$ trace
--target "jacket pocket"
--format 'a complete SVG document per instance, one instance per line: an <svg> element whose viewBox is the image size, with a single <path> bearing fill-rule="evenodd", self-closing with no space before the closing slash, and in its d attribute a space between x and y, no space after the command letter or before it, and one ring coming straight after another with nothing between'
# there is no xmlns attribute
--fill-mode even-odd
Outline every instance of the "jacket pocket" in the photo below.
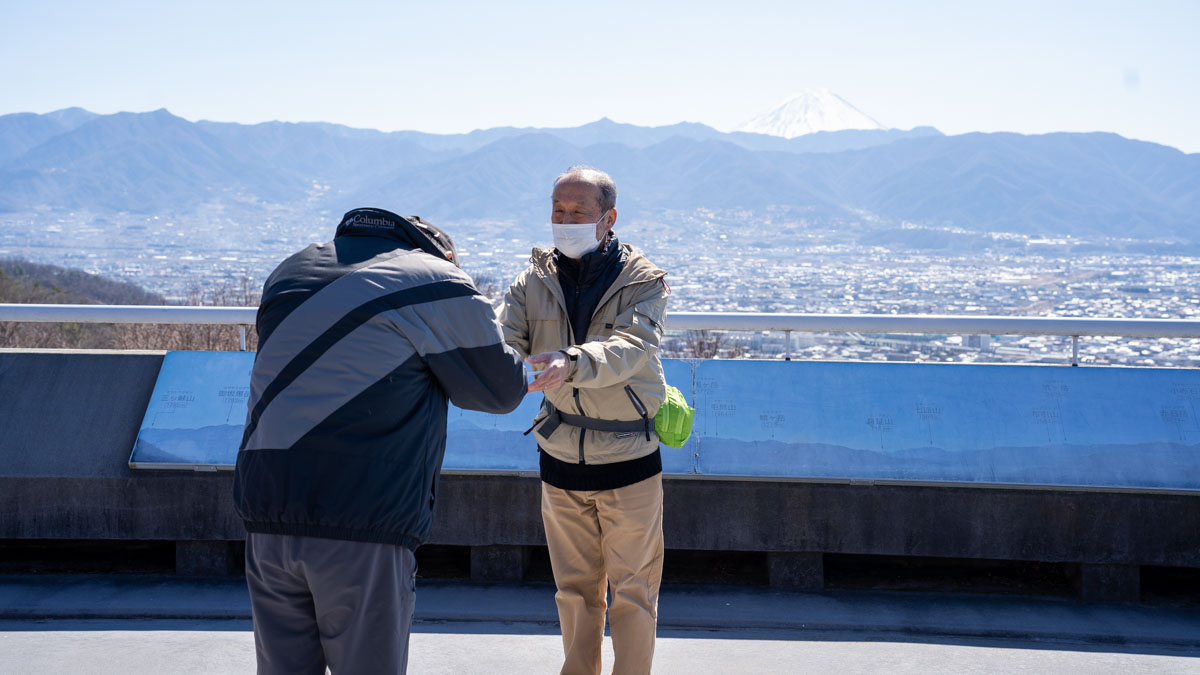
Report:
<svg viewBox="0 0 1200 675"><path fill-rule="evenodd" d="M539 409L538 413L535 417L530 427L522 433L524 435L528 435L532 432L543 422L549 417L549 416L544 407Z"/></svg>

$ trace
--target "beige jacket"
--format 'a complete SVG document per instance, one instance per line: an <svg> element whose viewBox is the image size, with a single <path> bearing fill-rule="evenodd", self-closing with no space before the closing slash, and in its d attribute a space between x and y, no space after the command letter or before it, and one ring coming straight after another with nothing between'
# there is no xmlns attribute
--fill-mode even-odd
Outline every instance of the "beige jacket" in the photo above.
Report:
<svg viewBox="0 0 1200 675"><path fill-rule="evenodd" d="M562 289L558 280L552 249L533 249L530 267L519 275L507 293L500 317L505 341L524 356L563 349L573 358L566 383L545 393L546 399L561 412L607 420L640 422L642 418L626 390L627 385L642 403L650 419L649 441L644 432L604 432L584 429L563 423L547 438L537 435L538 445L555 458L571 463L605 464L641 458L658 450L658 440L652 421L667 393L658 349L664 328L668 289L662 278L667 274L629 244L622 244L630 255L616 280L601 298L591 322L586 343L575 346ZM535 427L540 426L548 414L544 407L535 420Z"/></svg>

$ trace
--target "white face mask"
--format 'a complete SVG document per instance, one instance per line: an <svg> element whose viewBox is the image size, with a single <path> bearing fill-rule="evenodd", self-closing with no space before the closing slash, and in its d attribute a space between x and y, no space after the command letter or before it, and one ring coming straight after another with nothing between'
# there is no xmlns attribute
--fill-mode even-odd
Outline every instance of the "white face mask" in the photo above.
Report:
<svg viewBox="0 0 1200 675"><path fill-rule="evenodd" d="M565 224L551 223L554 245L561 253L569 258L578 259L597 249L602 240L596 239L596 231L599 224L607 215L607 212L600 220L595 223Z"/></svg>

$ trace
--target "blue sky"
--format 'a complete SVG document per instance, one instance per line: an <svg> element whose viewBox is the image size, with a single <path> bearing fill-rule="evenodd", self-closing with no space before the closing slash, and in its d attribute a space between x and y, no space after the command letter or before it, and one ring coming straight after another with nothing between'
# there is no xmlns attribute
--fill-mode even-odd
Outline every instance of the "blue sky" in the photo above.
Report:
<svg viewBox="0 0 1200 675"><path fill-rule="evenodd" d="M321 120L368 128L459 132L495 126L572 126L603 117L647 126L691 120L730 129L803 89L828 87L886 125L904 128L930 123L948 133L975 131L1111 131L1200 153L1200 1L1090 2L802 2L453 2L77 2L0 0L0 112L42 112L78 105L100 113L165 108L186 118L244 122Z"/></svg>

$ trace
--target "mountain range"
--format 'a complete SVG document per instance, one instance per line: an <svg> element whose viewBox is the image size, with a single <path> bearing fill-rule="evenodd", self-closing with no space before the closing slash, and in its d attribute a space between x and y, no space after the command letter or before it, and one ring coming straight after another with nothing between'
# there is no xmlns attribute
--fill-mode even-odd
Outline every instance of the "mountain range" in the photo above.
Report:
<svg viewBox="0 0 1200 675"><path fill-rule="evenodd" d="M101 115L74 108L46 114L23 113L0 116L0 212L63 211L154 213L186 213L215 202L236 205L247 219L270 204L337 211L373 204L435 220L543 219L550 179L570 164L585 163L609 170L620 187L622 213L645 216L661 210L730 209L760 213L785 208L812 222L867 221L894 228L903 222L1045 236L1115 237L1200 242L1200 156L1107 133L975 133L947 136L930 127L825 131L793 137L743 132L724 133L694 122L648 128L604 119L578 127L545 129L504 127L446 136L412 131L380 132L324 123L267 123L252 125L185 120L166 111Z"/></svg>

